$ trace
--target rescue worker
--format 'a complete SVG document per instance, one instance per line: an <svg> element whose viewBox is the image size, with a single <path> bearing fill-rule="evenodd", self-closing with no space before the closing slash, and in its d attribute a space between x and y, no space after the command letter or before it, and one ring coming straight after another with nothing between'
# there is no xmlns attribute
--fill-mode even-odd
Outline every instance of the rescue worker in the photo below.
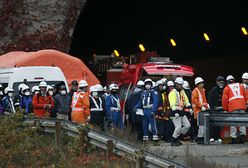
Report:
<svg viewBox="0 0 248 168"><path fill-rule="evenodd" d="M239 83L235 82L235 78L231 75L229 75L226 79L227 84L223 92L222 102L223 110L225 110L229 112L240 113L245 113L246 108L247 110L246 103L247 98L244 87ZM236 133L237 133L237 127L235 126L231 126L230 129L230 136L232 139L232 144L240 143L244 143L245 142L246 132L246 128L242 126L243 127L239 127L240 135L240 136L238 140Z"/></svg>
<svg viewBox="0 0 248 168"><path fill-rule="evenodd" d="M158 108L155 116L156 120L156 124L158 131L158 135L160 139L167 140L171 138L167 137L166 136L166 120L168 120L170 111L170 107L168 99L168 97L165 91L166 91L166 80L162 80L162 79L158 81L157 80L157 85L155 89L157 91L158 95Z"/></svg>
<svg viewBox="0 0 248 168"><path fill-rule="evenodd" d="M142 109L143 111L143 117L142 121L143 129L143 141L148 141L149 139L149 123L151 127L152 139L153 141L157 141L158 139L158 135L155 118L155 115L157 111L158 107L158 93L154 90L152 89L153 85L153 81L149 78L144 81L145 87L142 93L141 98L141 99L134 109L136 110L138 109Z"/></svg>
<svg viewBox="0 0 248 168"><path fill-rule="evenodd" d="M71 113L71 119L73 122L80 123L84 125L88 123L90 119L90 107L89 96L87 92L88 85L87 81L83 80L82 79L79 83L79 88L77 92L74 92L71 105L72 110Z"/></svg>
<svg viewBox="0 0 248 168"><path fill-rule="evenodd" d="M194 118L197 122L199 121L199 117L198 113L201 112L205 111L211 108L207 102L204 86L204 81L201 77L197 77L196 79L195 77L195 84L196 86L192 93L192 104L194 112ZM198 130L197 139L197 144L203 144L204 142L204 126L199 126Z"/></svg>
<svg viewBox="0 0 248 168"><path fill-rule="evenodd" d="M244 88L246 93L247 98L246 102L247 100L247 105L248 103L248 72L245 72L242 76L242 84Z"/></svg>
<svg viewBox="0 0 248 168"><path fill-rule="evenodd" d="M52 85L47 85L47 91L48 95L53 97L54 93L54 87L50 86Z"/></svg>
<svg viewBox="0 0 248 168"><path fill-rule="evenodd" d="M13 100L14 98L14 90L12 88L8 87L7 86L4 90L5 96L2 100L3 111L4 115L10 115L16 113Z"/></svg>
<svg viewBox="0 0 248 168"><path fill-rule="evenodd" d="M198 135L194 132L196 132L195 128L196 128L194 120L194 115L192 115L189 113L185 113L191 125L190 129L186 135L185 134L184 140L189 140L194 141L194 138ZM188 81L184 80L183 87L184 90L189 100L190 105L191 104L192 90L191 92L190 86Z"/></svg>
<svg viewBox="0 0 248 168"><path fill-rule="evenodd" d="M39 93L40 91L39 86L33 86L32 89L32 96L34 96L34 95Z"/></svg>
<svg viewBox="0 0 248 168"><path fill-rule="evenodd" d="M36 117L49 117L51 112L51 110L54 106L54 102L53 98L49 95L47 93L47 83L45 81L41 81L39 85L40 93L37 94L33 96L32 103L33 107L33 111Z"/></svg>
<svg viewBox="0 0 248 168"><path fill-rule="evenodd" d="M215 86L209 91L208 98L208 102L210 106L210 109L214 110L218 110L218 109L222 108L222 98L223 92L225 85L225 78L221 76L218 76L216 79L216 86ZM220 143L222 142L221 137L221 127L217 126L212 126L211 129L211 137L210 142L216 142Z"/></svg>
<svg viewBox="0 0 248 168"><path fill-rule="evenodd" d="M130 117L131 124L132 130L132 132L136 135L138 140L142 140L143 134L142 127L142 123L143 113L136 112L134 109L135 105L137 105L139 101L141 98L142 93L144 86L144 82L141 80L139 80L136 85L136 86L132 91L130 95L128 97L125 104L125 113L129 115Z"/></svg>
<svg viewBox="0 0 248 168"><path fill-rule="evenodd" d="M109 87L107 86L106 85L103 89L104 94L103 95L103 96L106 100L106 97L110 95Z"/></svg>
<svg viewBox="0 0 248 168"><path fill-rule="evenodd" d="M70 103L71 99L69 94L68 94L66 90L66 86L65 85L61 85L59 88L59 94L57 94L54 98L54 103L55 105L54 110L56 113L56 117L57 119L61 119L68 120L68 114L70 110Z"/></svg>
<svg viewBox="0 0 248 168"><path fill-rule="evenodd" d="M102 88L98 87L100 86L95 85L90 87L90 123L98 127L103 131L104 131L104 122L105 110L104 112L105 107L103 99L100 94L101 91L102 93Z"/></svg>
<svg viewBox="0 0 248 168"><path fill-rule="evenodd" d="M74 92L77 92L78 90L78 82L75 80L74 79L71 83L71 89L69 93L68 93L71 98L70 103L71 105L72 101L72 100ZM71 122L71 107L70 110L68 114L68 118Z"/></svg>
<svg viewBox="0 0 248 168"><path fill-rule="evenodd" d="M168 91L168 93L175 88L173 87L175 86L173 81L168 81L167 84L168 89L167 87Z"/></svg>
<svg viewBox="0 0 248 168"><path fill-rule="evenodd" d="M18 95L17 93L14 97L14 101L13 99L15 108L19 108L20 106L20 101L23 95L22 93L22 89L24 86L28 86L26 84L22 83L19 85L18 86Z"/></svg>
<svg viewBox="0 0 248 168"><path fill-rule="evenodd" d="M101 97L103 96L103 90L104 90L102 85L100 84L96 84L95 86L98 91L96 92L98 92L98 96Z"/></svg>
<svg viewBox="0 0 248 168"><path fill-rule="evenodd" d="M22 87L22 96L20 102L20 106L23 110L24 108L24 114L25 116L28 115L28 114L33 112L32 101L32 97L31 95L29 86L26 85Z"/></svg>
<svg viewBox="0 0 248 168"><path fill-rule="evenodd" d="M3 86L0 84L0 115L3 115L3 109L2 100L4 96L3 90Z"/></svg>
<svg viewBox="0 0 248 168"><path fill-rule="evenodd" d="M110 84L109 89L111 93L110 95L106 97L106 109L107 119L109 119L110 118L112 122L114 127L116 128L123 129L124 125L123 120L123 115L121 111L120 101L118 95L119 88L118 85L113 83L114 84Z"/></svg>
<svg viewBox="0 0 248 168"><path fill-rule="evenodd" d="M185 116L184 109L187 108L191 114L193 114L193 110L191 109L191 105L189 102L189 100L185 93L183 89L183 80L181 77L177 77L175 80L175 89L172 89L168 96L171 109L171 115L170 115L175 128L173 133L172 138L171 146L178 146L183 144L178 140L178 139L181 134L184 135L187 133L191 126L189 121L187 117Z"/></svg>

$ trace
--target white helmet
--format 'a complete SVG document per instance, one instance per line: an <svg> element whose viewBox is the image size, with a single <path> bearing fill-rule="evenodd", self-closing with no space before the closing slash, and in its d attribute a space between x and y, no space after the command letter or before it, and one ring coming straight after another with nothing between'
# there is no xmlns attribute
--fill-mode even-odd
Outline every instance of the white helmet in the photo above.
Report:
<svg viewBox="0 0 248 168"><path fill-rule="evenodd" d="M30 88L29 87L29 86L26 85L22 87L22 91L21 91L24 95L24 92L23 91Z"/></svg>
<svg viewBox="0 0 248 168"><path fill-rule="evenodd" d="M79 85L77 86L81 87L85 87L89 85L88 84L86 80L81 80L80 82L79 80Z"/></svg>
<svg viewBox="0 0 248 168"><path fill-rule="evenodd" d="M5 95L6 94L9 92L14 92L14 90L12 88L8 87L6 87L4 91Z"/></svg>
<svg viewBox="0 0 248 168"><path fill-rule="evenodd" d="M246 72L242 75L242 79L247 79L248 81L248 72Z"/></svg>
<svg viewBox="0 0 248 168"><path fill-rule="evenodd" d="M97 92L98 90L96 86L91 86L89 89L91 94L91 92Z"/></svg>
<svg viewBox="0 0 248 168"><path fill-rule="evenodd" d="M32 88L32 92L39 91L40 91L39 86L33 86Z"/></svg>
<svg viewBox="0 0 248 168"><path fill-rule="evenodd" d="M162 78L161 81L163 84L166 84L167 79L166 78Z"/></svg>
<svg viewBox="0 0 248 168"><path fill-rule="evenodd" d="M189 85L188 81L186 81L184 80L183 88L186 89L190 89L190 85Z"/></svg>
<svg viewBox="0 0 248 168"><path fill-rule="evenodd" d="M18 91L21 91L24 86L28 86L26 84L22 83L18 86Z"/></svg>
<svg viewBox="0 0 248 168"><path fill-rule="evenodd" d="M47 87L47 83L45 81L41 81L43 82L40 82L39 87Z"/></svg>
<svg viewBox="0 0 248 168"><path fill-rule="evenodd" d="M175 83L182 85L183 85L184 81L182 77L178 77L175 79Z"/></svg>
<svg viewBox="0 0 248 168"><path fill-rule="evenodd" d="M168 81L167 84L168 87L173 86L174 86L174 82L172 81Z"/></svg>
<svg viewBox="0 0 248 168"><path fill-rule="evenodd" d="M111 92L113 90L118 90L119 88L117 84L110 84L109 88Z"/></svg>
<svg viewBox="0 0 248 168"><path fill-rule="evenodd" d="M228 75L230 76L227 76L226 81L235 80L235 79L232 75Z"/></svg>
<svg viewBox="0 0 248 168"><path fill-rule="evenodd" d="M155 86L161 85L164 84L162 80L158 80L155 84Z"/></svg>
<svg viewBox="0 0 248 168"><path fill-rule="evenodd" d="M148 79L145 79L144 83L149 82L153 83L153 82L150 78L146 78Z"/></svg>
<svg viewBox="0 0 248 168"><path fill-rule="evenodd" d="M196 77L198 78L195 78L195 85L199 84L200 83L205 81L200 77Z"/></svg>
<svg viewBox="0 0 248 168"><path fill-rule="evenodd" d="M103 90L103 86L100 84L96 84L95 86L98 92L102 92Z"/></svg>
<svg viewBox="0 0 248 168"><path fill-rule="evenodd" d="M103 91L107 91L107 86L104 86Z"/></svg>
<svg viewBox="0 0 248 168"><path fill-rule="evenodd" d="M140 79L137 83L137 86L144 86L144 82L141 80Z"/></svg>
<svg viewBox="0 0 248 168"><path fill-rule="evenodd" d="M47 90L54 90L54 87L50 86L52 85L47 85Z"/></svg>

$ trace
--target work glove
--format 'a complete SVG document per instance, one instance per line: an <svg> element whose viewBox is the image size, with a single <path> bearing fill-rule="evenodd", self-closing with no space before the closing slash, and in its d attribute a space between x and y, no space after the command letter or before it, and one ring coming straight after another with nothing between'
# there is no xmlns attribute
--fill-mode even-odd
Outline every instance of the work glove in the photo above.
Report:
<svg viewBox="0 0 248 168"><path fill-rule="evenodd" d="M206 108L203 106L202 105L201 111L206 111Z"/></svg>
<svg viewBox="0 0 248 168"><path fill-rule="evenodd" d="M86 121L89 122L90 122L90 120L91 116L88 116Z"/></svg>
<svg viewBox="0 0 248 168"><path fill-rule="evenodd" d="M190 107L189 112L192 116L193 114L194 113L192 108L191 109Z"/></svg>
<svg viewBox="0 0 248 168"><path fill-rule="evenodd" d="M175 113L175 117L178 118L181 116L177 113Z"/></svg>
<svg viewBox="0 0 248 168"><path fill-rule="evenodd" d="M126 117L127 122L129 118L129 115L128 114L125 115Z"/></svg>

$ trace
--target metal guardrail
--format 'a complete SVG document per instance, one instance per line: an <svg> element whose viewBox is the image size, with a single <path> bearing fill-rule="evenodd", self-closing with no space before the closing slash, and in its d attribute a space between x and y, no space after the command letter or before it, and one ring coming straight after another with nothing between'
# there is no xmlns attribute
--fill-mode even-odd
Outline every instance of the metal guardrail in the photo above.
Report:
<svg viewBox="0 0 248 168"><path fill-rule="evenodd" d="M137 146L129 143L120 139L104 133L94 129L83 127L82 125L71 122L66 120L62 120L49 118L25 118L23 121L24 124L28 126L33 126L40 127L45 132L51 133L55 133L55 146L60 149L61 141L61 135L62 133L75 138L80 138L80 142L85 140L86 136L88 138L88 142L102 149L107 150L107 155L111 155L111 152L121 156L127 157L132 160L136 161L136 167L161 168L186 168L187 166L182 165L169 160L148 151L144 150Z"/></svg>
<svg viewBox="0 0 248 168"><path fill-rule="evenodd" d="M235 113L231 112L215 111L208 111L204 112L200 112L199 115L200 120L199 121L199 125L204 126L204 145L209 145L210 143L210 131L211 126L244 126L248 127L248 113Z"/></svg>

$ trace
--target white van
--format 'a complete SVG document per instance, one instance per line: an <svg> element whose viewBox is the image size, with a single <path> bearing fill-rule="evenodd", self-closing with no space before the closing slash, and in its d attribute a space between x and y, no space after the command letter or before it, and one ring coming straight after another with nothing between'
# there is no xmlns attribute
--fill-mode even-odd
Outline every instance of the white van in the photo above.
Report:
<svg viewBox="0 0 248 168"><path fill-rule="evenodd" d="M0 82L3 86L4 88L8 86L14 89L14 94L18 94L18 88L19 84L24 83L24 79L26 81L30 88L31 88L36 85L38 85L42 81L46 81L48 85L53 85L57 86L61 85L65 85L67 89L67 91L69 91L65 76L64 75L62 71L59 67L43 66L31 66L29 67L22 67L4 68L0 68Z"/></svg>

